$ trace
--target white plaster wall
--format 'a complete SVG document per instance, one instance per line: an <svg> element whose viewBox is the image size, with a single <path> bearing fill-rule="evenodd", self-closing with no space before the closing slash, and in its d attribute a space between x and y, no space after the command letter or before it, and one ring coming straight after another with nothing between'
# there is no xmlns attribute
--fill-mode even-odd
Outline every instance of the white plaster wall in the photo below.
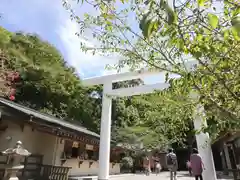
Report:
<svg viewBox="0 0 240 180"><path fill-rule="evenodd" d="M56 148L55 150L55 145L57 138L58 137L45 133L40 133L37 137L37 142L36 146L35 153L44 155L43 158L43 164L47 165L51 165L54 164L54 159Z"/></svg>
<svg viewBox="0 0 240 180"><path fill-rule="evenodd" d="M39 154L43 155L43 164L61 166L61 157L64 150L64 141L61 140L61 138L45 133L37 131L38 130L33 130L31 126L25 125L22 131L19 125L12 123L8 121L8 129L5 131L0 133L0 152L10 147L13 147L18 140L22 141L24 147L33 154ZM97 161L94 161L90 168L89 165L89 161L84 161L79 168L78 165L79 159L68 159L63 166L68 167L73 167L70 171L70 175L96 175L98 172L99 165ZM115 164L113 167L110 163L110 174L120 174L120 164ZM7 140L6 137L11 137L11 140Z"/></svg>
<svg viewBox="0 0 240 180"><path fill-rule="evenodd" d="M61 162L62 154L64 151L64 140L62 140L62 139L58 137L56 143L55 156L54 165L57 166L61 166Z"/></svg>
<svg viewBox="0 0 240 180"><path fill-rule="evenodd" d="M43 155L43 164L50 164L53 162L54 152L54 147L57 137L46 133L40 132L36 130L33 130L31 126L25 125L22 131L19 125L9 122L8 123L8 129L5 131L0 133L0 151L4 150L10 147L13 147L18 140L22 141L23 145L27 150L33 154L39 154ZM11 137L11 140L7 140L6 137Z"/></svg>
<svg viewBox="0 0 240 180"><path fill-rule="evenodd" d="M63 166L70 167L72 167L69 174L74 176L75 175L97 175L98 173L99 165L98 161L92 161L93 163L90 168L89 166L89 162L91 161L84 160L82 164L80 165L80 169L78 165L79 161L78 159L68 159L64 164ZM120 172L120 165L121 164L117 163L113 166L112 167L112 163L110 163L110 174L119 174Z"/></svg>
<svg viewBox="0 0 240 180"><path fill-rule="evenodd" d="M92 163L91 167L89 167L89 163L90 161L84 160L82 164L81 164L79 169L79 159L67 159L63 165L63 166L67 167L71 167L73 169L71 169L69 174L72 175L95 175L99 172L98 171L99 166L98 161L91 161ZM61 166L61 162L62 154L64 150L64 140L60 139L62 138L57 138L57 142L55 154L55 160L53 164L57 166ZM110 174L119 174L120 172L120 164L115 164L113 167L111 163L110 166Z"/></svg>
<svg viewBox="0 0 240 180"><path fill-rule="evenodd" d="M6 149L10 147L13 147L18 140L22 141L24 144L24 138L23 133L19 125L12 123L8 123L8 129L3 132L0 133L0 149L1 151ZM11 137L12 138L11 140L7 140L7 137ZM27 146L26 148L28 148Z"/></svg>

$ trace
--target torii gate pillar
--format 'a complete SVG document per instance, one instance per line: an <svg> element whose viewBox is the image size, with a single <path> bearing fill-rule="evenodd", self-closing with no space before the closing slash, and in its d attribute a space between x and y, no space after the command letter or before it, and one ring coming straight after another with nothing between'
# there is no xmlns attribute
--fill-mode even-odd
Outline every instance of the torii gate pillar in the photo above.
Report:
<svg viewBox="0 0 240 180"><path fill-rule="evenodd" d="M134 79L144 76L142 75L150 74L145 71L139 71L137 72L132 72L114 75L110 75L106 76L87 79L83 81L86 85L92 85L103 84L102 110L101 119L100 141L99 158L99 165L98 180L109 180L110 149L111 135L111 114L112 100L112 96L122 97L126 96L130 96L140 94L145 94L150 93L155 91L153 90L162 90L168 87L169 85L164 83L160 83L152 85L146 85L139 87L126 88L122 88L114 90L112 88L112 83L127 80ZM203 174L203 178L206 179L217 180L210 142L208 134L201 133L196 135L197 143L200 155L202 156L203 161L206 170L204 170ZM200 130L201 127L204 121L202 117L195 114L194 124L195 130ZM201 109L197 109L197 112L204 113L199 111Z"/></svg>
<svg viewBox="0 0 240 180"><path fill-rule="evenodd" d="M112 84L111 82L109 83L105 83L103 86L102 108L101 120L100 139L99 158L99 167L98 180L108 180L109 178L110 151L111 133L111 115L112 105L112 101L111 97L106 94L112 90Z"/></svg>
<svg viewBox="0 0 240 180"><path fill-rule="evenodd" d="M217 176L216 175L214 162L212 152L210 139L208 133L205 133L201 132L201 131L202 126L207 126L207 124L205 118L203 117L204 115L204 109L202 106L198 105L195 110L194 119L194 126L195 130L200 131L200 133L198 134L196 134L196 138L198 150L202 158L204 167L203 175L203 179L216 180L217 180Z"/></svg>

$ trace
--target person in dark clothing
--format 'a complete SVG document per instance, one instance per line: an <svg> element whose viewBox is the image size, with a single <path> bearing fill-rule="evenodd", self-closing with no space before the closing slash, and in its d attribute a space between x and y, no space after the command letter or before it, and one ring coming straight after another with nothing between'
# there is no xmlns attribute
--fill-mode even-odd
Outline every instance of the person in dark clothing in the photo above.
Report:
<svg viewBox="0 0 240 180"><path fill-rule="evenodd" d="M168 153L166 157L167 163L166 163L170 172L170 180L175 180L177 179L177 175L178 163L176 154L173 151L173 149L169 149Z"/></svg>

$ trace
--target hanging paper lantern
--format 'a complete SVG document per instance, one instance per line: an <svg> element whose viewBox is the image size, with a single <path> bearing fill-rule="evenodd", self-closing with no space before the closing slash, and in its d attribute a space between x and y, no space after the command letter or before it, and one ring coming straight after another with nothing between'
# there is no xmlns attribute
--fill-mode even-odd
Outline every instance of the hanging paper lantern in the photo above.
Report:
<svg viewBox="0 0 240 180"><path fill-rule="evenodd" d="M16 93L16 89L13 89L13 87L10 91L9 97L10 96L14 96Z"/></svg>
<svg viewBox="0 0 240 180"><path fill-rule="evenodd" d="M8 98L12 101L16 100L15 99L15 96L12 95Z"/></svg>
<svg viewBox="0 0 240 180"><path fill-rule="evenodd" d="M14 72L13 77L14 77L14 81L18 81L20 77L19 73L18 72Z"/></svg>

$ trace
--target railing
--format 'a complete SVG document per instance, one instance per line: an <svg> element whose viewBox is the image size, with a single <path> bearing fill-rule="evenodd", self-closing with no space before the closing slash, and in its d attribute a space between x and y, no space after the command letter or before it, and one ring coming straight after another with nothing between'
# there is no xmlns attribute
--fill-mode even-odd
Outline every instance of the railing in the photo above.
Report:
<svg viewBox="0 0 240 180"><path fill-rule="evenodd" d="M0 168L1 166L0 171L0 179L3 179L5 172L4 166L5 166L7 161L7 157L5 156L3 156L0 152Z"/></svg>
<svg viewBox="0 0 240 180"><path fill-rule="evenodd" d="M25 158L24 162L22 163L24 166L24 167L21 171L21 177L25 177L22 179L26 178L24 179L34 179L35 177L39 177L40 175L43 158L43 155L40 155L34 154L30 156Z"/></svg>
<svg viewBox="0 0 240 180"><path fill-rule="evenodd" d="M30 179L37 180L67 180L68 178L69 170L72 168L59 166L46 165L42 165L42 160L43 156L41 155L32 155L28 157L21 163L25 166L24 169L20 170L18 174L19 179L22 180ZM7 157L5 156L0 155L0 180L3 179L5 171L4 166L6 165Z"/></svg>
<svg viewBox="0 0 240 180"><path fill-rule="evenodd" d="M0 169L0 179L3 179L5 173L5 169L1 168Z"/></svg>
<svg viewBox="0 0 240 180"><path fill-rule="evenodd" d="M72 168L68 167L56 166L46 165L42 165L41 180L67 180L68 178L69 170Z"/></svg>
<svg viewBox="0 0 240 180"><path fill-rule="evenodd" d="M25 180L31 178L29 179L38 180L67 180L68 178L69 170L72 169L68 167L56 166L46 165L42 165L41 167L41 171L37 170L37 168L34 174L32 170L31 175L35 174L33 175L35 176L29 176L29 174L26 174L22 176L22 173L19 177L20 180ZM2 179L4 177L5 169L0 168L0 179Z"/></svg>

